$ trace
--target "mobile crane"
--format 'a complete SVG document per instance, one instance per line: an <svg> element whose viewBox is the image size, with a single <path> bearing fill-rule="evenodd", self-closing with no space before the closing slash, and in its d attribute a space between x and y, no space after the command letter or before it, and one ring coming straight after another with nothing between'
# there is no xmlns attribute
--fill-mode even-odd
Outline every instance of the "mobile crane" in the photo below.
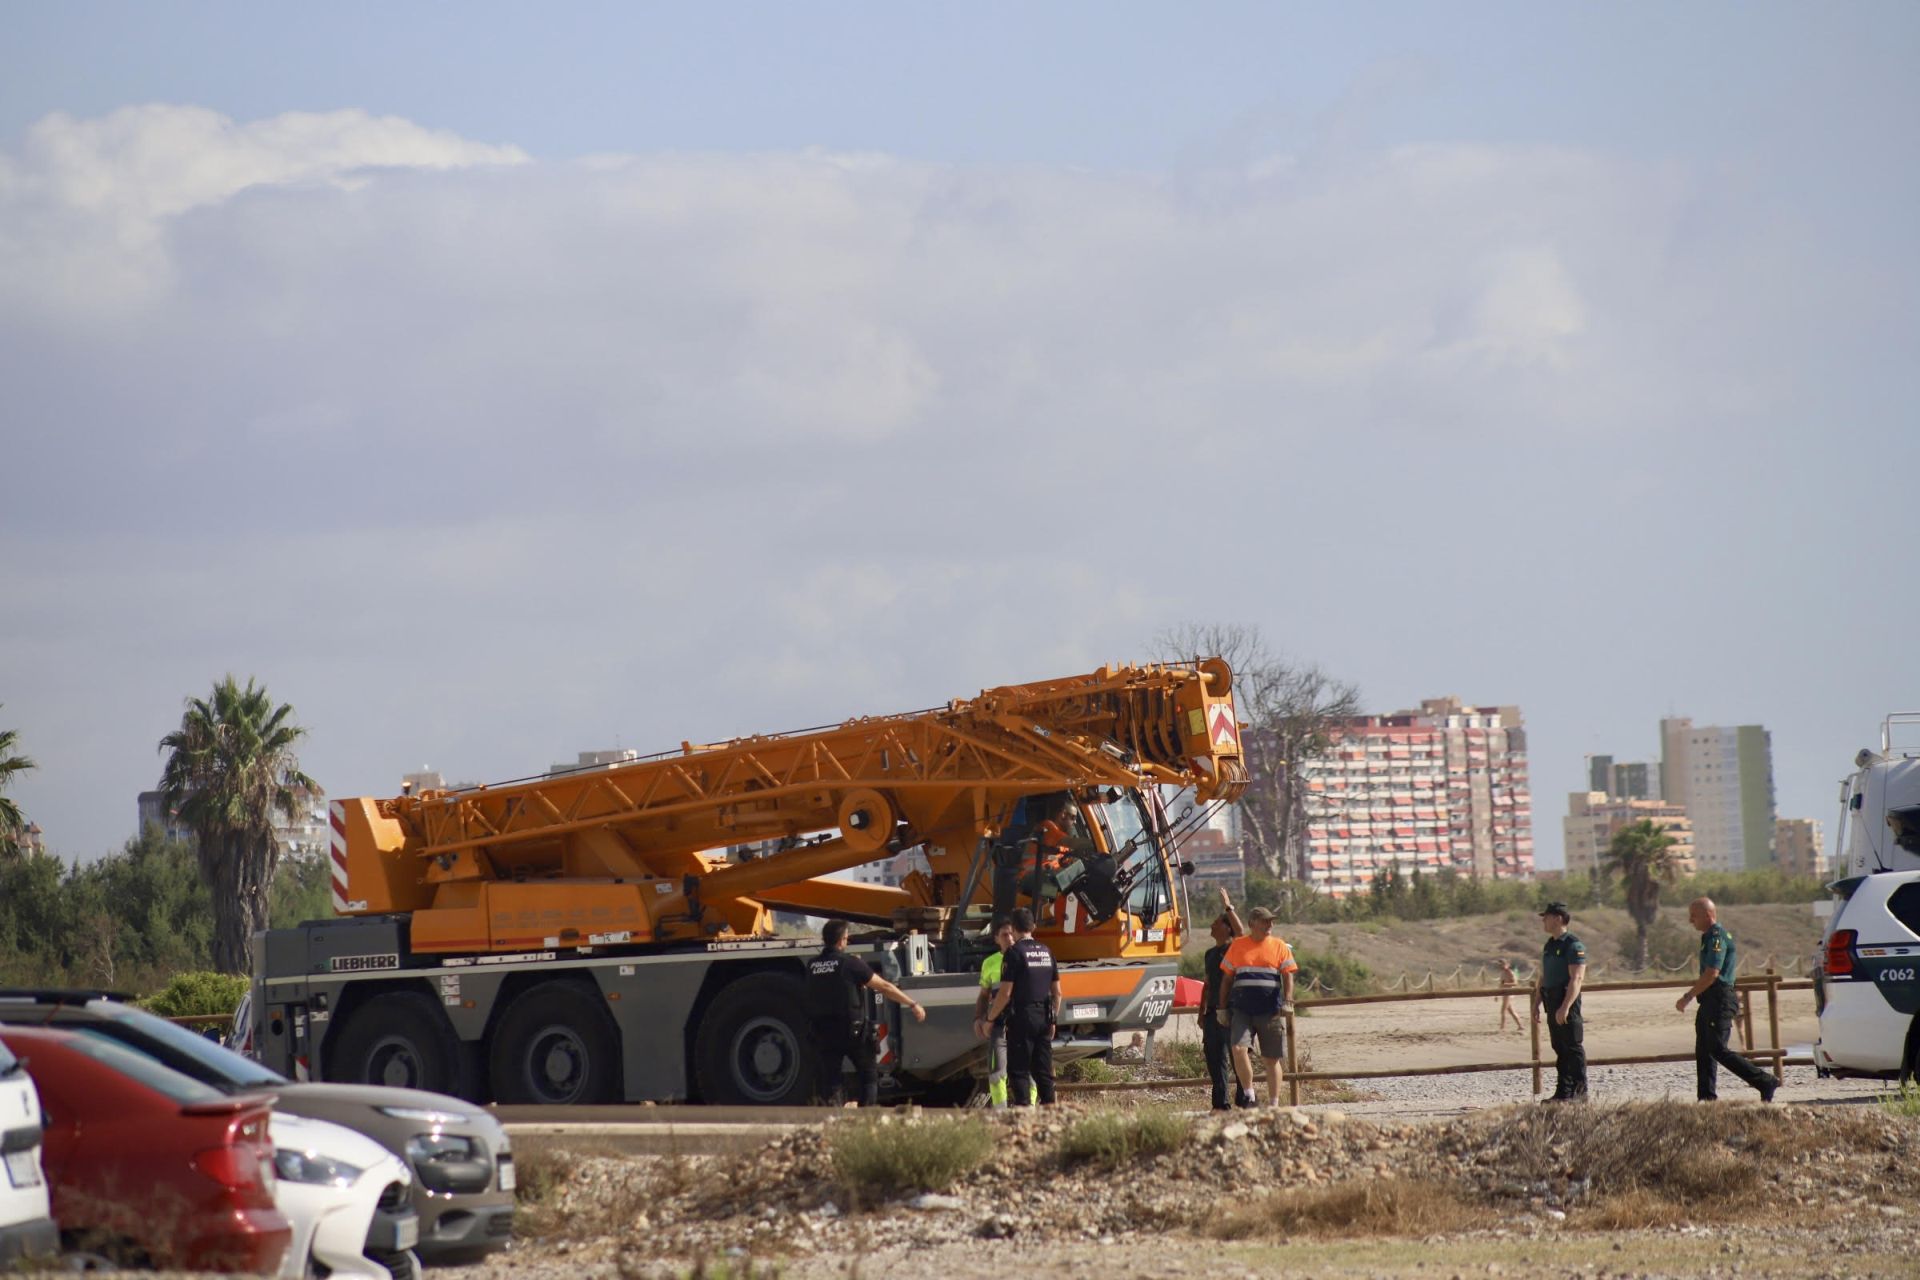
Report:
<svg viewBox="0 0 1920 1280"><path fill-rule="evenodd" d="M1162 789L1189 789L1198 804L1231 802L1246 786L1228 664L1210 657L1189 663L1105 667L1086 675L993 689L933 710L850 720L827 728L696 745L630 762L478 788L337 801L331 806L334 919L257 935L251 1016L257 1053L290 1075L415 1086L505 1102L563 1103L653 1099L775 1104L802 1101L813 1091L800 965L816 944L772 934L776 908L876 926L857 941L872 963L928 1008L924 1024L880 1020L882 1075L894 1095L958 1099L970 1090L985 1058L970 1029L973 992L991 918L1027 903L1063 967L1061 1058L1106 1053L1117 1030L1160 1026L1170 1010L1184 923L1176 901L1175 839ZM832 874L906 853L915 868L897 887L832 879ZM1040 848L1041 810L1070 833L1071 852Z"/></svg>

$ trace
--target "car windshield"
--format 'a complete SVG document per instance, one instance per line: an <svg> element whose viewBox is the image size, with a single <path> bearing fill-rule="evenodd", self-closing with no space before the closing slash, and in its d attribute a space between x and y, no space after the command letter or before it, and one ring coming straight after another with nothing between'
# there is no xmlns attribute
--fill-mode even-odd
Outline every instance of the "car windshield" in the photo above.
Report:
<svg viewBox="0 0 1920 1280"><path fill-rule="evenodd" d="M68 1042L74 1050L98 1061L120 1074L178 1103L191 1104L218 1100L223 1095L220 1090L168 1068L156 1060L115 1041L92 1035L76 1035Z"/></svg>
<svg viewBox="0 0 1920 1280"><path fill-rule="evenodd" d="M103 1021L78 1024L61 1024L66 1028L106 1037L160 1060L172 1069L219 1088L234 1090L270 1089L287 1083L285 1078L191 1030L144 1011L117 1005L104 1008L98 1003L94 1007L107 1015Z"/></svg>

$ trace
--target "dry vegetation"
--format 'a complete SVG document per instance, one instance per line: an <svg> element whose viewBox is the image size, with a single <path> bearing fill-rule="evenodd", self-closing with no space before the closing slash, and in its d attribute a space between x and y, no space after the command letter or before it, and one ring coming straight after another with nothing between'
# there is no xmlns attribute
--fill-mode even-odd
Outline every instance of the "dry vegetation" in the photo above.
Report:
<svg viewBox="0 0 1920 1280"><path fill-rule="evenodd" d="M1284 1109L1200 1117L1159 1108L1059 1108L1016 1114L852 1116L800 1129L745 1155L618 1159L528 1155L520 1173L529 1234L571 1263L602 1256L622 1274L682 1276L701 1259L752 1258L802 1270L801 1263L1011 1241L1024 1250L1152 1241L1163 1247L1252 1249L1394 1240L1471 1242L1517 1234L1572 1240L1582 1233L1759 1222L1774 1230L1812 1230L1862 1217L1895 1224L1920 1197L1920 1124L1881 1109L1660 1103L1563 1107L1511 1106L1440 1124L1384 1124ZM1244 1203L1250 1183L1273 1190ZM1837 1200L1836 1185L1857 1190Z"/></svg>

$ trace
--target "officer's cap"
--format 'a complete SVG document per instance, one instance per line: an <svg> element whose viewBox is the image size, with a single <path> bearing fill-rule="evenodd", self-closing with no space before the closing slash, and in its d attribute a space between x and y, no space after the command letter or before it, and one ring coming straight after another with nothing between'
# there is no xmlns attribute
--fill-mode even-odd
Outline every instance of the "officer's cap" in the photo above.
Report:
<svg viewBox="0 0 1920 1280"><path fill-rule="evenodd" d="M1273 911L1263 906L1256 906L1249 911L1249 919L1260 920L1271 922L1277 918Z"/></svg>
<svg viewBox="0 0 1920 1280"><path fill-rule="evenodd" d="M1564 902L1554 901L1545 905L1538 914L1542 917L1549 915L1559 915L1564 922L1570 922L1571 918L1569 907Z"/></svg>

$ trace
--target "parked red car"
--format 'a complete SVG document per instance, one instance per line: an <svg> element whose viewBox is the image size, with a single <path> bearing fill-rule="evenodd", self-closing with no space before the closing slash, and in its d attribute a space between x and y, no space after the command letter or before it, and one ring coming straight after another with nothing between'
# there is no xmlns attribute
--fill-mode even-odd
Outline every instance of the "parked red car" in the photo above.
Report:
<svg viewBox="0 0 1920 1280"><path fill-rule="evenodd" d="M38 1090L47 1119L41 1158L64 1243L126 1263L195 1270L271 1273L277 1270L291 1242L291 1226L273 1205L274 1156L269 1131L272 1095L228 1096L109 1039L50 1028L4 1026L0 1038L23 1061Z"/></svg>

